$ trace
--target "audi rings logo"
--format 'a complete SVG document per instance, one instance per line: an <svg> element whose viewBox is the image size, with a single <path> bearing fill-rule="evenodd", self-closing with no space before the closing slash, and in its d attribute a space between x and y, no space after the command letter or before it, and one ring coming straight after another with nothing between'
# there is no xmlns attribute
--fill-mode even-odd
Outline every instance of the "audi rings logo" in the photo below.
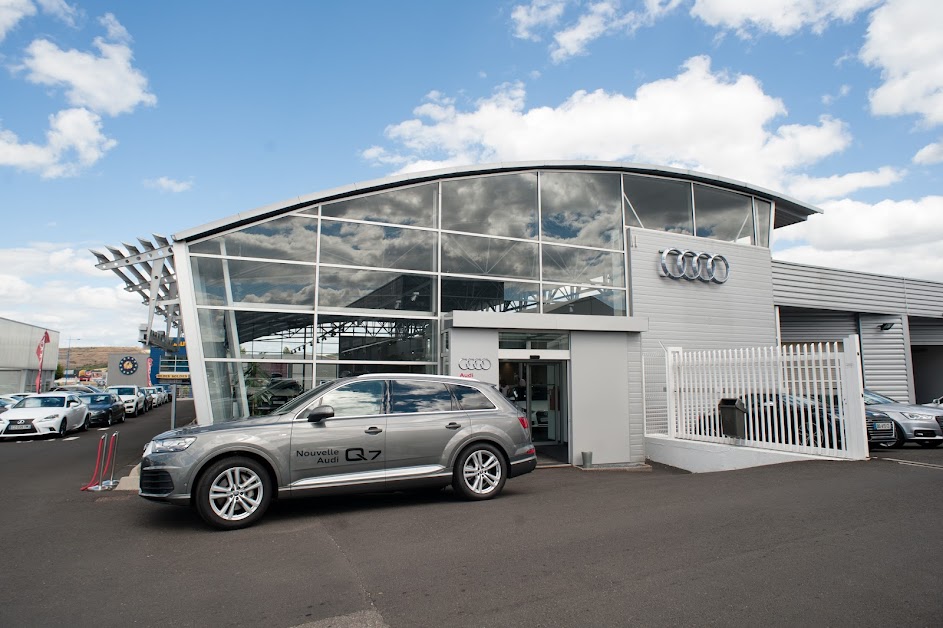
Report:
<svg viewBox="0 0 943 628"><path fill-rule="evenodd" d="M475 358L463 358L459 360L458 365L459 369L464 370L478 370L485 371L491 369L492 364L489 359Z"/></svg>
<svg viewBox="0 0 943 628"><path fill-rule="evenodd" d="M723 255L670 248L661 252L661 267L665 275L673 279L685 279L691 281L698 280L707 283L723 284L728 280L730 272L730 263Z"/></svg>

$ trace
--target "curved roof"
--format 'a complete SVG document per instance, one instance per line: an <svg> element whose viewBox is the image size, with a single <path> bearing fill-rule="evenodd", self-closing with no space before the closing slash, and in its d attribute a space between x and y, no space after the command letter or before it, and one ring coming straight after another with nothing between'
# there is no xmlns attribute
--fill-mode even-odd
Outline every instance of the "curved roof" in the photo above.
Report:
<svg viewBox="0 0 943 628"><path fill-rule="evenodd" d="M283 201L247 211L174 234L174 241L185 241L209 235L317 203L333 201L346 197L439 179L534 170L554 170L615 171L638 174L657 175L703 183L765 198L775 202L776 210L774 229L806 220L808 216L822 212L818 208L775 192L735 180L690 170L667 167L623 162L577 161L528 161L470 165L399 175L353 184Z"/></svg>

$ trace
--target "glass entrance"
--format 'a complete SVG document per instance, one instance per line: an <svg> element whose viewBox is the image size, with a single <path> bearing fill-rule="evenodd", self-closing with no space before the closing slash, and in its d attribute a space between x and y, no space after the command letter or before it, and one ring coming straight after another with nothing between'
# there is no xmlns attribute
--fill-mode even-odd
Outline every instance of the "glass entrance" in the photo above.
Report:
<svg viewBox="0 0 943 628"><path fill-rule="evenodd" d="M568 461L568 427L566 391L566 362L545 360L500 360L499 366L501 392L522 411L530 422L533 440L540 453L564 462Z"/></svg>

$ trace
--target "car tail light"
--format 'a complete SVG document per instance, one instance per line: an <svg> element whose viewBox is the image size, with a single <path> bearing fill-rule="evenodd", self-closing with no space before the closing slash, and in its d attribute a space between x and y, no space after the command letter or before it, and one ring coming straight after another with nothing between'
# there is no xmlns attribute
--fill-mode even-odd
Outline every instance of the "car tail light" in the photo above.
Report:
<svg viewBox="0 0 943 628"><path fill-rule="evenodd" d="M525 415L519 413L518 416L519 422L521 423L522 427L527 432L529 428L529 424Z"/></svg>

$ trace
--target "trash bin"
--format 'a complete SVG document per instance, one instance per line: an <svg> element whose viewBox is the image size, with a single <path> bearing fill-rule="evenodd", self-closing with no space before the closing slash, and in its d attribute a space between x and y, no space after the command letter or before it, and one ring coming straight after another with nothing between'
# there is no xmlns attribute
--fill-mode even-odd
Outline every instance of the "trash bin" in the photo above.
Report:
<svg viewBox="0 0 943 628"><path fill-rule="evenodd" d="M723 398L719 401L718 408L720 416L722 431L725 436L733 437L739 439L745 439L746 435L746 407L741 399L733 398Z"/></svg>
<svg viewBox="0 0 943 628"><path fill-rule="evenodd" d="M585 451L581 452L582 460L582 466L585 468L591 468L592 466L593 453Z"/></svg>

